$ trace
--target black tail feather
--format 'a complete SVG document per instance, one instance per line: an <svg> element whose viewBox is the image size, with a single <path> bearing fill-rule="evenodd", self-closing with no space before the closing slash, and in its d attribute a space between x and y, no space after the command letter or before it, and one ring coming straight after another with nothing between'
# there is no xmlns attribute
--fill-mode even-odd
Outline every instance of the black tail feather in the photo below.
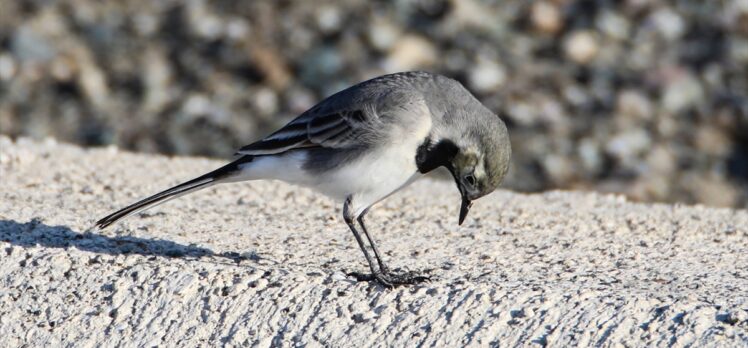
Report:
<svg viewBox="0 0 748 348"><path fill-rule="evenodd" d="M161 192L130 205L103 218L96 222L96 227L103 229L121 219L133 214L166 202L170 200L189 193L220 183L222 179L228 178L239 169L240 164L251 162L253 158L252 156L244 156L239 159L211 172Z"/></svg>

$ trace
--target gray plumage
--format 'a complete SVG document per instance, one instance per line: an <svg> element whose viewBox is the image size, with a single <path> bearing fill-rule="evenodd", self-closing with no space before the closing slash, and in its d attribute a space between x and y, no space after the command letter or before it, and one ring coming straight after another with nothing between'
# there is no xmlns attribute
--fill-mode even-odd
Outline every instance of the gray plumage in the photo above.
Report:
<svg viewBox="0 0 748 348"><path fill-rule="evenodd" d="M272 134L237 151L238 159L212 172L131 205L98 221L97 226L103 228L124 217L187 193L219 183L263 179L275 179L310 187L344 202L344 217L369 263L373 275L359 279L374 279L387 286L412 283L426 278L391 274L384 264L364 225L363 217L371 206L437 167L446 167L452 175L462 196L459 223L463 221L473 200L492 192L502 181L508 169L511 151L507 130L503 122L476 99L458 82L443 76L422 72L406 72L383 76L360 83L327 98ZM374 264L353 220L358 221L375 255L378 268Z"/></svg>

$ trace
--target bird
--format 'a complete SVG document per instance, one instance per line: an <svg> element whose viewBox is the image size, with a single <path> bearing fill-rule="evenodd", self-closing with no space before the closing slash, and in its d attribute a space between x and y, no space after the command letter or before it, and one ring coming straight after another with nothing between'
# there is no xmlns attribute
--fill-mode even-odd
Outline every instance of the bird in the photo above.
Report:
<svg viewBox="0 0 748 348"><path fill-rule="evenodd" d="M254 180L277 180L312 189L341 202L343 219L352 233L368 264L371 274L351 273L360 281L375 281L387 287L415 284L431 279L408 272L398 274L388 268L365 225L365 218L371 207L437 168L446 168L453 178L461 197L458 224L462 225L474 200L493 192L505 178L511 159L511 146L506 124L479 101L457 80L435 73L420 71L411 71L384 75L359 83L326 98L271 134L238 150L233 161L215 170L134 203L97 221L95 227L102 229L123 218L186 194L218 184ZM367 241L373 255L367 248Z"/></svg>

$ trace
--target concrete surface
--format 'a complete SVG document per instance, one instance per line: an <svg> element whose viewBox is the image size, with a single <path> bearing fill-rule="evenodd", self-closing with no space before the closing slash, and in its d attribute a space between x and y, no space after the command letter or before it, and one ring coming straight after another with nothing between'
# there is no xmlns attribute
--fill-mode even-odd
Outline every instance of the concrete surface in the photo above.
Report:
<svg viewBox="0 0 748 348"><path fill-rule="evenodd" d="M340 205L310 191L275 182L243 183L219 186L175 200L100 232L88 230L95 220L128 203L220 165L223 161L123 153L111 148L89 150L48 141L12 140L0 136L0 346L231 346L539 346L748 346L748 213L738 210L630 203L620 196L575 192L554 192L530 195L499 191L477 202L463 227L457 227L458 193L451 183L424 179L374 208L368 225L391 267L425 272L435 278L431 283L389 290L372 283L358 283L344 274L367 269L362 255L340 216Z"/></svg>

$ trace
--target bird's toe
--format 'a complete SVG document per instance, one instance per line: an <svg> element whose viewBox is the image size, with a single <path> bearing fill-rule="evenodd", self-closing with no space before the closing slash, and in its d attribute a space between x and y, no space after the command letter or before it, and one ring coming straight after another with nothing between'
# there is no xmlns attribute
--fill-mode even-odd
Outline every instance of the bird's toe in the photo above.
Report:
<svg viewBox="0 0 748 348"><path fill-rule="evenodd" d="M388 288L393 288L398 286L419 284L420 283L431 281L431 277L416 274L415 272L408 272L396 274L379 272L371 273L366 273L352 272L347 275L353 277L359 282L366 281L368 282L375 281L381 285Z"/></svg>
<svg viewBox="0 0 748 348"><path fill-rule="evenodd" d="M410 272L403 274L389 275L389 280L395 285L413 285L425 282L431 281L431 277L419 275L412 272Z"/></svg>

